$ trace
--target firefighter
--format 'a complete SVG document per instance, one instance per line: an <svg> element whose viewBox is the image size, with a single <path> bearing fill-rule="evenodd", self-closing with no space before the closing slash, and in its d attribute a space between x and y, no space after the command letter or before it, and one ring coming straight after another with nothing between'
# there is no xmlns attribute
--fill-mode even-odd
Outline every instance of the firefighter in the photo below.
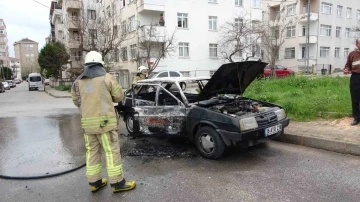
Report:
<svg viewBox="0 0 360 202"><path fill-rule="evenodd" d="M101 148L103 148L106 159L106 166L109 182L113 192L115 193L134 189L136 185L135 181L125 181L123 173L123 169L121 161L120 148L117 130L118 120L118 116L112 103L117 103L123 99L123 92L121 87L117 81L110 74L106 73L101 54L95 51L91 51L86 55L84 71L76 80L71 88L72 99L75 105L79 108L81 116L81 124L85 134L84 136L86 149L86 175L92 192L98 191L99 189L107 184L107 179L100 176L102 167L101 164Z"/></svg>
<svg viewBox="0 0 360 202"><path fill-rule="evenodd" d="M135 84L137 81L142 80L146 78L146 75L148 71L148 68L144 66L140 66L138 70L138 72L136 76L135 76L133 80L133 84Z"/></svg>

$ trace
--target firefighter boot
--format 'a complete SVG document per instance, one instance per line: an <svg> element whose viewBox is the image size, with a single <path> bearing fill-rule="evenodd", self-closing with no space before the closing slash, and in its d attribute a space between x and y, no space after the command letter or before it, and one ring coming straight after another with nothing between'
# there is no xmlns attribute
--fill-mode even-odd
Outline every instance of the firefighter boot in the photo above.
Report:
<svg viewBox="0 0 360 202"><path fill-rule="evenodd" d="M105 179L101 179L93 183L89 183L90 185L90 189L92 192L96 192L97 191L101 188L107 185L107 180Z"/></svg>
<svg viewBox="0 0 360 202"><path fill-rule="evenodd" d="M125 179L121 180L123 181L117 183L111 184L111 186L113 193L115 193L124 191L128 191L134 189L136 186L136 182L134 181L125 181Z"/></svg>

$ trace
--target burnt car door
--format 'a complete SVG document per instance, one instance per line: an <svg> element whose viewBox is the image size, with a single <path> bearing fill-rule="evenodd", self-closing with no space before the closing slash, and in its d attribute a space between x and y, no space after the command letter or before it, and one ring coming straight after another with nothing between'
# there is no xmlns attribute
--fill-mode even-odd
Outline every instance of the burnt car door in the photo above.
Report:
<svg viewBox="0 0 360 202"><path fill-rule="evenodd" d="M183 130L185 126L186 107L177 97L167 90L160 85L156 85L155 89L156 91L155 102L155 106L138 106L134 100L133 104L135 113L134 116L134 135L137 136L141 135L148 136L178 135L180 135Z"/></svg>

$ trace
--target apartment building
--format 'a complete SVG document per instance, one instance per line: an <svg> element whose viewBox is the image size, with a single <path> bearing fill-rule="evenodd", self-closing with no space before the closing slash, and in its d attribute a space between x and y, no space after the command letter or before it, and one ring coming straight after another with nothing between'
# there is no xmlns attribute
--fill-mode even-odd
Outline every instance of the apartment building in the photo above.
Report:
<svg viewBox="0 0 360 202"><path fill-rule="evenodd" d="M9 55L8 40L7 36L6 25L4 20L0 18L0 60L2 60L3 65L9 67L10 64L8 59Z"/></svg>
<svg viewBox="0 0 360 202"><path fill-rule="evenodd" d="M13 77L18 79L22 79L21 71L20 60L20 59L9 57L8 59L10 63L10 66L8 66L12 69L13 73Z"/></svg>
<svg viewBox="0 0 360 202"><path fill-rule="evenodd" d="M25 38L21 40L14 43L15 57L15 58L19 60L22 68L25 72L22 72L26 74L38 71L39 67L38 62L38 53L39 55L38 47L38 43L34 41L27 38Z"/></svg>
<svg viewBox="0 0 360 202"><path fill-rule="evenodd" d="M165 55L160 61L155 71L168 70L174 70L179 71L185 76L211 76L222 64L226 62L221 56L219 52L219 44L220 36L219 32L221 25L227 21L235 21L242 14L247 13L251 21L262 21L262 0L253 0L249 1L239 0L173 0L169 1L163 0L123 0L119 1L105 0L108 7L108 12L113 12L110 8L116 8L117 12L121 13L121 23L119 30L128 33L127 39L121 45L120 50L115 52L115 56L116 60L115 69L127 69L130 73L130 80L136 74L138 63L134 61L138 45L138 36L144 37L151 42L158 43L159 41L150 36L145 36L149 33L144 33L144 28L149 28L150 25L155 26L156 30L160 37L168 37L175 31L175 36L176 50L170 54ZM140 61L144 65L154 63L156 58L151 58L150 61ZM238 60L243 59L239 55Z"/></svg>
<svg viewBox="0 0 360 202"><path fill-rule="evenodd" d="M264 11L269 14L269 20L274 20L278 15L281 6L285 7L286 17L302 17L295 26L287 27L285 41L279 52L278 63L296 70L305 69L306 60L306 39L308 23L307 13L310 12L309 35L309 66L313 67L318 74L322 68L330 70L330 64L332 70L339 69L343 69L349 52L355 49L355 38L360 36L354 28L359 25L360 15L360 5L350 1L332 0L310 0L310 10L308 10L308 0L300 0L296 5L294 0L287 2L281 5L279 2L265 1L270 7L264 6Z"/></svg>

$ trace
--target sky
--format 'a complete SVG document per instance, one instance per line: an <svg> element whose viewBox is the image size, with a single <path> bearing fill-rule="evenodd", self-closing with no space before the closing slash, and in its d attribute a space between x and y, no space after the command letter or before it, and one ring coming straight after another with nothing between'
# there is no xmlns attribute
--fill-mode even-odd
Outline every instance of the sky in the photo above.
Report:
<svg viewBox="0 0 360 202"><path fill-rule="evenodd" d="M13 43L24 38L30 39L39 43L39 51L45 44L45 38L50 35L49 12L49 8L52 0L36 0L37 2L33 0L0 0L0 16L5 22L7 28L9 51L10 58L15 56ZM44 4L44 6L36 2Z"/></svg>

